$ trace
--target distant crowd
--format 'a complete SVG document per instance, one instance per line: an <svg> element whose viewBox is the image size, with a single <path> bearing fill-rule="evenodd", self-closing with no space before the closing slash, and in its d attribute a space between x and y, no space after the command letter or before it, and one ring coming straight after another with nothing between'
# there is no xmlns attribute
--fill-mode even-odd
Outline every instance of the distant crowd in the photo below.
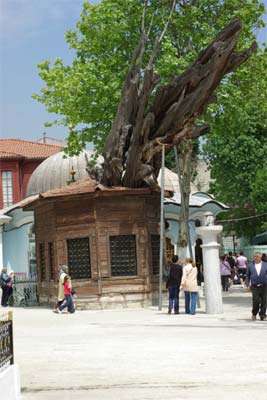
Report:
<svg viewBox="0 0 267 400"><path fill-rule="evenodd" d="M220 257L220 268L222 291L227 292L232 285L239 284L244 288L249 288L252 293L252 320L256 320L258 313L261 320L266 320L267 284L267 259L266 254L256 253L252 262L248 263L247 259L242 251L238 254L229 253ZM196 265L191 258L179 261L178 256L174 255L172 261L168 266L166 276L166 287L169 293L168 313L180 314L179 299L180 289L183 289L185 298L185 313L195 316L199 293L199 288L204 280L201 265Z"/></svg>
<svg viewBox="0 0 267 400"><path fill-rule="evenodd" d="M248 286L247 278L248 262L248 258L244 255L243 251L238 252L240 253L236 253L230 252L220 257L220 268L222 288L223 291L227 292L232 285L236 284L240 284L244 288ZM261 259L263 262L267 262L267 257L265 253L261 254Z"/></svg>

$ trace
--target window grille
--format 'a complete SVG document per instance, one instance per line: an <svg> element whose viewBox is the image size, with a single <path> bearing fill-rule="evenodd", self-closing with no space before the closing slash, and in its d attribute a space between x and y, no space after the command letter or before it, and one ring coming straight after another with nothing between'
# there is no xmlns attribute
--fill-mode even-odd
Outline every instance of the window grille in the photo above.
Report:
<svg viewBox="0 0 267 400"><path fill-rule="evenodd" d="M67 239L68 257L68 262L69 272L72 279L76 279L91 278L90 250L89 243L89 237L84 237L86 238Z"/></svg>
<svg viewBox="0 0 267 400"><path fill-rule="evenodd" d="M40 271L40 275L41 281L45 281L46 279L46 271L45 254L45 244L43 243L39 243L39 255Z"/></svg>
<svg viewBox="0 0 267 400"><path fill-rule="evenodd" d="M119 235L117 236L110 236L110 247L111 269L111 276L137 276L137 268L136 245L136 239L135 235Z"/></svg>
<svg viewBox="0 0 267 400"><path fill-rule="evenodd" d="M159 265L160 247L160 236L156 234L152 234L151 237L151 245L152 263L152 271L154 275L159 274Z"/></svg>
<svg viewBox="0 0 267 400"><path fill-rule="evenodd" d="M48 253L49 271L49 276L50 280L54 280L55 275L54 272L54 249L53 242L49 242L48 245Z"/></svg>
<svg viewBox="0 0 267 400"><path fill-rule="evenodd" d="M10 171L3 171L2 174L2 186L3 198L3 202L4 208L7 207L11 206L13 203L13 181L12 172Z"/></svg>
<svg viewBox="0 0 267 400"><path fill-rule="evenodd" d="M166 246L165 253L167 261L171 262L174 255L174 246L172 244L170 239L168 238L166 238L165 243Z"/></svg>

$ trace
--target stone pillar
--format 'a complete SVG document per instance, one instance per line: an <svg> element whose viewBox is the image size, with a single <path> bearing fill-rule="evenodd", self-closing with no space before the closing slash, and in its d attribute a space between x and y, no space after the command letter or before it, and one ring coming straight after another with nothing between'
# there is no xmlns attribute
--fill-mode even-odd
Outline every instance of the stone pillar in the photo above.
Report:
<svg viewBox="0 0 267 400"><path fill-rule="evenodd" d="M222 226L218 225L209 225L207 226L203 226L196 228L196 232L201 238L203 242L202 246L203 254L204 283L205 285L205 296L206 314L219 314L223 313L222 295L221 282L220 272L219 251L220 246L217 241L217 236L222 230Z"/></svg>

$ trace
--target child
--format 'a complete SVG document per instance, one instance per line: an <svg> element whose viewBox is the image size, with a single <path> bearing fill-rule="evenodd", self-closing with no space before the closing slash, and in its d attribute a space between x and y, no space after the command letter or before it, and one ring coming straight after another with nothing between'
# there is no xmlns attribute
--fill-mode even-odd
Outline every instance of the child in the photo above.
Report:
<svg viewBox="0 0 267 400"><path fill-rule="evenodd" d="M62 310L66 308L67 306L69 314L70 313L74 313L75 311L72 294L72 289L71 280L69 276L67 274L64 278L64 284L63 282L64 292L64 298L65 296L63 303L57 308L56 312L58 313L62 313Z"/></svg>

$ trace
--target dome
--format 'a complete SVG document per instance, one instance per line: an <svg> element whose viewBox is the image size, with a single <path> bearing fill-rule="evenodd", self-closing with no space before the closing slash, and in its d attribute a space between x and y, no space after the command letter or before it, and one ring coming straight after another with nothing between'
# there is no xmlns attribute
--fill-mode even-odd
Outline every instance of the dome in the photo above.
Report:
<svg viewBox="0 0 267 400"><path fill-rule="evenodd" d="M180 193L180 190L179 179L176 173L165 167L164 173L165 171L164 178L164 190L173 192ZM190 184L191 192L196 192L197 190L196 186L191 182ZM161 185L161 169L160 169L157 181L159 185L160 187Z"/></svg>
<svg viewBox="0 0 267 400"><path fill-rule="evenodd" d="M83 151L77 156L69 157L71 156L66 156L64 152L57 153L44 160L34 171L30 178L27 188L27 196L46 192L50 190L66 186L71 179L71 173L72 168L75 172L74 180L78 181L89 176L86 170L87 166L87 160L91 159L94 153L93 151ZM100 165L102 161L102 157L100 155L97 160L97 164Z"/></svg>

